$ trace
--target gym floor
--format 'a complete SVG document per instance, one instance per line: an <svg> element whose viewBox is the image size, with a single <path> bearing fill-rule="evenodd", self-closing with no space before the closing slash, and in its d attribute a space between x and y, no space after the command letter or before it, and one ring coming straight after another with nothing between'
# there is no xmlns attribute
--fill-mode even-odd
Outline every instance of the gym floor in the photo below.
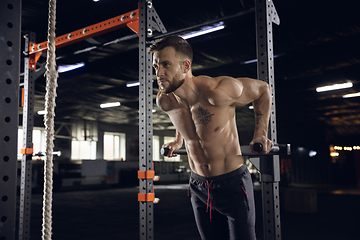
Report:
<svg viewBox="0 0 360 240"><path fill-rule="evenodd" d="M97 190L62 191L53 193L53 240L78 240L83 239L90 240L115 239L134 240L139 239L139 204L137 200L137 187L121 188ZM281 217L282 239L287 240L360 240L359 224L360 206L360 189L336 191L328 190L317 190L317 211L313 213L291 213L284 210L282 203ZM187 191L187 184L178 185L159 185L155 187L155 196L160 198L160 202L154 206L154 240L199 240L200 238L197 231ZM41 239L42 203L42 193L33 193L31 215L31 229L30 240ZM257 209L257 221L256 230L258 240L262 240L262 224L261 191L255 189L255 197ZM280 203L284 202L282 195Z"/></svg>

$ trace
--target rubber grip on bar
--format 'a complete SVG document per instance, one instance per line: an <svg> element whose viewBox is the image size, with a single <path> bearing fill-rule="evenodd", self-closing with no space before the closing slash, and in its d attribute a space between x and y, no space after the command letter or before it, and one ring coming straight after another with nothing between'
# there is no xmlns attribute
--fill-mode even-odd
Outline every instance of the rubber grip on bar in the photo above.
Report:
<svg viewBox="0 0 360 240"><path fill-rule="evenodd" d="M253 150L259 153L260 152L263 150L263 145L260 143L254 143L253 148Z"/></svg>

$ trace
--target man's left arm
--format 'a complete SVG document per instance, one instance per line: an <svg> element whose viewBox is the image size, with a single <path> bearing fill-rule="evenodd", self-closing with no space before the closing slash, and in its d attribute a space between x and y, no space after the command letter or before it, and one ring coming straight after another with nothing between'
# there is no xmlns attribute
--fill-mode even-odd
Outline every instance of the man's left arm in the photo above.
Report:
<svg viewBox="0 0 360 240"><path fill-rule="evenodd" d="M236 78L226 77L220 81L216 89L218 94L216 95L221 96L221 99L229 101L230 105L243 106L248 104L252 102L254 107L255 117L255 129L253 139L250 143L250 147L254 153L253 148L254 143L261 143L263 146L263 150L258 154L267 154L272 149L273 143L268 138L268 127L270 115L271 107L271 91L270 87L266 82L259 80L247 78Z"/></svg>
<svg viewBox="0 0 360 240"><path fill-rule="evenodd" d="M261 143L264 149L258 154L267 154L271 149L273 145L272 141L268 139L268 130L271 108L271 92L270 87L265 81L256 80L261 82L257 84L258 88L258 98L254 99L252 103L253 103L255 116L255 126L254 135L252 141L250 142L250 146L253 152L253 145L256 143Z"/></svg>

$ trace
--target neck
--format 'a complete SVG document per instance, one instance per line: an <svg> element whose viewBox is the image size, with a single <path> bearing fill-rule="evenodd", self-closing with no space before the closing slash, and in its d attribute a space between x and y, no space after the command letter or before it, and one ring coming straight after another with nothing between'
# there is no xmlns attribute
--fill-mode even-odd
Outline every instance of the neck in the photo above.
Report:
<svg viewBox="0 0 360 240"><path fill-rule="evenodd" d="M174 94L182 99L187 100L191 100L192 96L197 92L196 89L194 82L194 76L191 74L187 75L185 77L184 83L177 89L173 92Z"/></svg>

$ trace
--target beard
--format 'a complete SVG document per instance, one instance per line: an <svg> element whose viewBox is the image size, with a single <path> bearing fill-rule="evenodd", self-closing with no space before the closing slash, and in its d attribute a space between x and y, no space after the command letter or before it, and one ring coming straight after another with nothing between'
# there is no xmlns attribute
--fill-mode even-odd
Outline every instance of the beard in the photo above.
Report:
<svg viewBox="0 0 360 240"><path fill-rule="evenodd" d="M169 80L169 85L167 88L163 87L165 88L160 88L160 91L163 93L167 94L173 92L177 89L184 83L185 79L181 79L183 80L173 80L171 83Z"/></svg>

